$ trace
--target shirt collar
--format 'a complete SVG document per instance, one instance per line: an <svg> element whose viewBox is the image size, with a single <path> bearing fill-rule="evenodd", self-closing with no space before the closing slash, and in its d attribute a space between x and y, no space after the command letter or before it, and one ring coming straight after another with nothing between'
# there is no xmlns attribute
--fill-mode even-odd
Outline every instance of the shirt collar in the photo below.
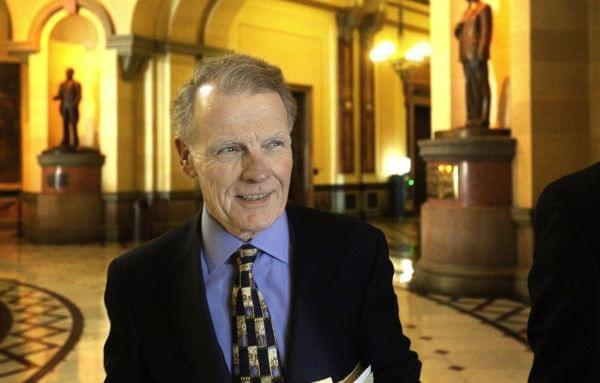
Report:
<svg viewBox="0 0 600 383"><path fill-rule="evenodd" d="M208 272L211 273L227 261L241 245L245 242L226 231L207 211L204 205L201 218L202 246L208 268ZM270 256L282 262L289 263L289 229L287 215L285 211L270 227L260 232L248 242Z"/></svg>

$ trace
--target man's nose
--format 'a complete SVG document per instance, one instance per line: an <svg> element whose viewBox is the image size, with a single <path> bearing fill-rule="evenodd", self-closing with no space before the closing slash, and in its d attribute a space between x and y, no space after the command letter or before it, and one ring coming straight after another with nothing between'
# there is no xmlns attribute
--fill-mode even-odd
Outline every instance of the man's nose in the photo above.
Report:
<svg viewBox="0 0 600 383"><path fill-rule="evenodd" d="M271 171L262 153L260 151L252 152L248 152L244 155L243 164L242 179L247 182L259 183L267 181L271 175Z"/></svg>

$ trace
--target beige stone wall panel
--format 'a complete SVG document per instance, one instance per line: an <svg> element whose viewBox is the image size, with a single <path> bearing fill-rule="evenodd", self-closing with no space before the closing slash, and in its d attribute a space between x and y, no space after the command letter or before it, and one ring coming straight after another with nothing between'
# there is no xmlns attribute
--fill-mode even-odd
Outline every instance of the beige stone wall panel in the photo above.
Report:
<svg viewBox="0 0 600 383"><path fill-rule="evenodd" d="M549 0L542 3L533 2L531 9L531 58L532 148L532 196L534 201L548 183L564 175L589 165L590 141L590 112L588 28L587 3L583 2L566 2L559 0Z"/></svg>

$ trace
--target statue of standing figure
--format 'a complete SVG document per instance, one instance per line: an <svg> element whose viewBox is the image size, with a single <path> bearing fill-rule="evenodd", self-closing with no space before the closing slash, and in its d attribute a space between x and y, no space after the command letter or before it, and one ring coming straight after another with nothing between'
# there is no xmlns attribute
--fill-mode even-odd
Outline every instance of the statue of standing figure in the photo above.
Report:
<svg viewBox="0 0 600 383"><path fill-rule="evenodd" d="M73 79L74 71L72 68L66 68L66 80L61 83L57 94L52 98L55 100L60 100L60 106L59 108L63 122L63 138L61 142L61 146L70 147L78 147L79 143L77 128L77 124L79 119L79 113L78 106L81 99L81 84ZM71 135L70 132L72 127L72 141L70 140Z"/></svg>
<svg viewBox="0 0 600 383"><path fill-rule="evenodd" d="M491 95L488 76L488 62L492 35L492 14L491 7L480 0L467 0L469 5L455 29L455 35L459 42L460 50L460 59L463 66L466 81L467 127L472 128L489 128L490 101Z"/></svg>

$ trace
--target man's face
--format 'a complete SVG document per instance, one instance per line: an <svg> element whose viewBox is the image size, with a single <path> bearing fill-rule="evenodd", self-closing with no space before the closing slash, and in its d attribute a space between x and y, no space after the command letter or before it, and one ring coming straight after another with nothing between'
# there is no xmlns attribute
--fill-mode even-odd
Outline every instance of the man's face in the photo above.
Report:
<svg viewBox="0 0 600 383"><path fill-rule="evenodd" d="M287 112L279 95L275 93L228 95L205 84L198 93L195 103L197 128L194 145L187 146L180 141L176 142L182 160L184 172L192 177L197 176L207 210L227 231L245 241L270 226L283 213L287 201L292 165L291 139L287 121Z"/></svg>

